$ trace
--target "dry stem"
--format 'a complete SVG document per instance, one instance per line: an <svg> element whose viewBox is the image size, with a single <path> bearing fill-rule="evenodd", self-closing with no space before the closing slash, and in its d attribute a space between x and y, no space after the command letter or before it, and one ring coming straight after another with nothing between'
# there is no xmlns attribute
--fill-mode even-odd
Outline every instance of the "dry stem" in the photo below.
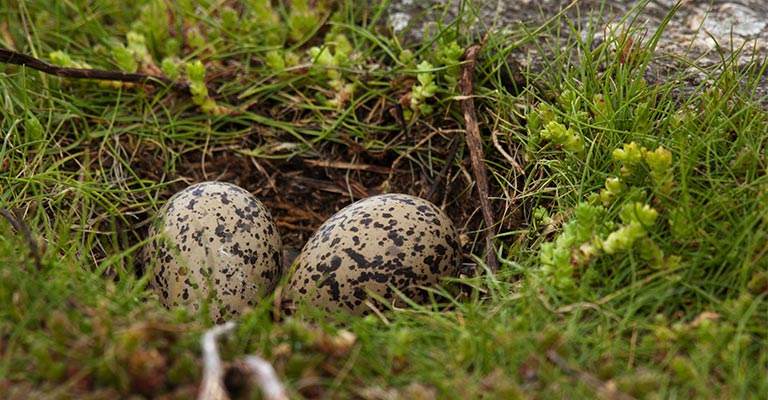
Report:
<svg viewBox="0 0 768 400"><path fill-rule="evenodd" d="M462 58L464 62L461 68L461 74L459 80L459 92L462 97L460 101L464 115L466 127L466 141L469 149L473 173L476 181L482 214L485 227L486 255L486 264L494 274L499 271L499 265L494 248L493 237L493 228L495 221L489 198L489 189L481 137L475 111L475 107L472 95L474 82L473 75L474 63L484 44L476 44L466 49Z"/></svg>

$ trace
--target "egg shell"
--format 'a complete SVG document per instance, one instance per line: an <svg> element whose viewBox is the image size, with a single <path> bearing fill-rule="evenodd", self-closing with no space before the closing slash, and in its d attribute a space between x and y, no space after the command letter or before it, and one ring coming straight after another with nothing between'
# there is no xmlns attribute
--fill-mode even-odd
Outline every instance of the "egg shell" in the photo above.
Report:
<svg viewBox="0 0 768 400"><path fill-rule="evenodd" d="M182 306L191 312L197 312L206 301L210 304L209 314L213 321L220 322L241 315L245 308L253 305L260 299L272 292L282 275L282 241L275 223L268 209L249 192L235 185L223 182L203 182L189 187L173 195L159 212L156 220L149 231L151 239L145 247L143 256L147 264L146 269L150 275L149 286L159 297L162 304L169 308Z"/></svg>
<svg viewBox="0 0 768 400"><path fill-rule="evenodd" d="M428 301L428 293L421 287L433 287L444 278L458 275L461 261L461 253L458 233L449 217L435 205L421 198L402 194L386 194L366 198L345 207L320 226L302 249L294 271L287 283L286 292L291 301L304 301L310 306L333 312L343 311L361 315L368 311L365 301L370 298L370 292L390 303L402 307L405 303L393 288L417 303Z"/></svg>

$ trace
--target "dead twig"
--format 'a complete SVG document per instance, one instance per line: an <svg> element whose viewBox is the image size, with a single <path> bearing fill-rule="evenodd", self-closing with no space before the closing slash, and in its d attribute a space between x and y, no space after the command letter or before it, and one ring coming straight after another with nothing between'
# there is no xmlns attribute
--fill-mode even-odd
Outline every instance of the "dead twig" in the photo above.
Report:
<svg viewBox="0 0 768 400"><path fill-rule="evenodd" d="M188 82L184 81L175 81L166 77L156 75L109 70L75 68L58 66L25 54L19 53L12 50L0 48L0 62L11 64L24 66L49 74L65 78L84 79L102 80L154 85L159 84L188 95L190 94L190 87Z"/></svg>
<svg viewBox="0 0 768 400"><path fill-rule="evenodd" d="M218 350L217 345L217 340L222 337L232 332L235 328L236 324L230 321L222 325L216 326L206 331L202 338L203 368L203 376L201 386L198 395L198 400L229 400L230 396L227 393L223 383L224 372Z"/></svg>
<svg viewBox="0 0 768 400"><path fill-rule="evenodd" d="M570 366L567 361L560 356L556 351L551 349L546 352L547 359L554 364L568 375L583 382L594 389L605 398L620 400L634 400L634 397L618 390L613 382L603 382L591 374L577 369Z"/></svg>
<svg viewBox="0 0 768 400"><path fill-rule="evenodd" d="M205 332L202 341L203 360L204 364L203 371L203 379L198 396L198 400L229 400L230 396L225 388L224 381L225 371L217 347L217 339L232 333L237 326L234 322L230 321L224 324L214 327ZM287 400L288 396L286 391L273 368L269 363L259 357L251 355L244 358L245 364L248 368L247 375L256 382L266 400Z"/></svg>
<svg viewBox="0 0 768 400"><path fill-rule="evenodd" d="M481 209L485 226L486 256L486 264L493 273L498 272L499 266L494 248L493 237L493 228L495 221L489 198L489 189L481 137L475 111L475 107L472 95L474 83L473 71L475 61L484 44L484 43L468 46L462 57L463 61L459 82L460 101L466 125L466 141L469 149L473 173L477 186Z"/></svg>
<svg viewBox="0 0 768 400"><path fill-rule="evenodd" d="M402 160L407 157L409 157L412 152L416 151L430 141L434 137L442 132L441 130L434 130L425 137L413 146L409 146L407 150L398 156L393 162L391 167L387 178L385 182L388 184L392 179L395 173L398 172L397 168Z"/></svg>
<svg viewBox="0 0 768 400"><path fill-rule="evenodd" d="M309 159L304 161L304 164L310 167L317 168L342 169L351 170L358 170L382 174L390 174L393 169L385 167L369 164L361 164L349 162L322 160L313 160Z"/></svg>
<svg viewBox="0 0 768 400"><path fill-rule="evenodd" d="M249 367L253 378L260 388L265 399L270 400L286 400L289 398L287 393L277 376L273 367L269 363L257 356L245 356L245 362Z"/></svg>
<svg viewBox="0 0 768 400"><path fill-rule="evenodd" d="M425 197L426 200L432 201L432 198L435 193L440 185L441 182L445 177L453 163L453 161L459 148L460 141L458 136L455 136L452 140L443 167L439 173L435 178L430 188Z"/></svg>
<svg viewBox="0 0 768 400"><path fill-rule="evenodd" d="M492 140L495 148L513 167L517 173L521 175L525 175L525 172L518 162L502 147L498 139L498 132L495 128L491 133Z"/></svg>
<svg viewBox="0 0 768 400"><path fill-rule="evenodd" d="M19 221L13 213L6 209L0 209L0 215L1 215L10 222L16 232L21 232L23 235L29 246L31 254L35 264L35 266L38 271L42 270L41 256L37 240L36 240L27 224L22 221Z"/></svg>

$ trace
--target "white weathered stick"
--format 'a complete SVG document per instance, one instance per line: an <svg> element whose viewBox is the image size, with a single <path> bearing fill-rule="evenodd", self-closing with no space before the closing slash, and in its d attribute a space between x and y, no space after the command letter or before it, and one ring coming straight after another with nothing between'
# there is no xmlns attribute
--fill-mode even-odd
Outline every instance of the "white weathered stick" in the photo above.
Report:
<svg viewBox="0 0 768 400"><path fill-rule="evenodd" d="M219 338L232 333L237 324L231 321L212 328L205 332L202 339L203 365L203 378L197 400L230 400L223 383L224 371L217 346ZM266 400L288 400L289 398L286 390L278 378L274 369L268 362L257 356L244 357L245 364L248 366L250 378L254 380L261 390Z"/></svg>
<svg viewBox="0 0 768 400"><path fill-rule="evenodd" d="M229 400L230 398L225 389L223 383L223 377L224 373L217 346L217 341L219 337L229 334L235 329L236 325L234 322L230 321L224 324L214 327L205 332L202 339L202 344L203 360L204 364L203 369L203 378L198 396L198 400Z"/></svg>
<svg viewBox="0 0 768 400"><path fill-rule="evenodd" d="M244 359L250 370L253 378L256 382L261 390L266 400L288 400L289 398L286 390L280 381L272 365L258 356L248 356Z"/></svg>

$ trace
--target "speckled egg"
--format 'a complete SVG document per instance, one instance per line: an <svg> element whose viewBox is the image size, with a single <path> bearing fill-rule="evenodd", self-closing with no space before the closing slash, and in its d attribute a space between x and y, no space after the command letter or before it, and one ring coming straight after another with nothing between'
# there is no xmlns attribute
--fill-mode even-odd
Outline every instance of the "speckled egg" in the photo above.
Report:
<svg viewBox="0 0 768 400"><path fill-rule="evenodd" d="M217 322L239 316L244 310L272 291L281 277L282 242L276 225L268 209L250 193L235 185L223 182L204 182L189 187L173 195L159 212L155 222L149 231L151 240L144 249L145 269L150 274L149 285L167 308L182 306L193 312L199 310L207 301L211 318Z"/></svg>
<svg viewBox="0 0 768 400"><path fill-rule="evenodd" d="M398 291L411 300L422 304L428 299L427 292L422 288L434 286L445 277L456 276L460 267L461 253L457 231L449 217L431 202L414 196L399 194L386 194L366 198L345 207L320 226L303 248L292 275L287 282L286 295L293 301L304 301L309 305L331 312L344 311L356 314L364 314L369 310L365 303L374 294L392 305L404 306Z"/></svg>

